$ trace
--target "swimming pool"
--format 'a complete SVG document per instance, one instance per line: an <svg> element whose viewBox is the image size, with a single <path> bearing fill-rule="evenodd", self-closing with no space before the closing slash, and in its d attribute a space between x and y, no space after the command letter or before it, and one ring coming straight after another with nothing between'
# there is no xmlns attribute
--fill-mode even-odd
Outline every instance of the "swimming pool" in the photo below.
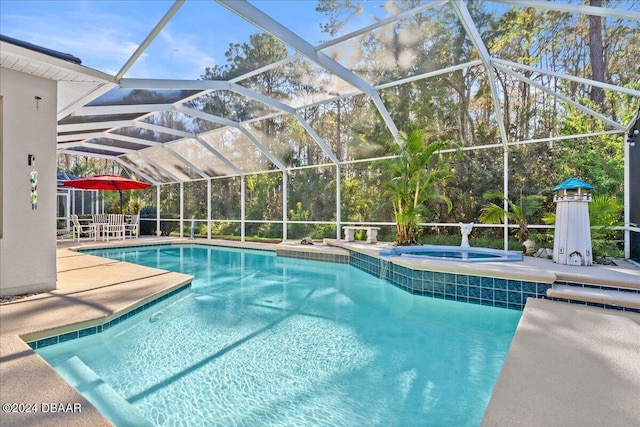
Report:
<svg viewBox="0 0 640 427"><path fill-rule="evenodd" d="M415 296L348 265L277 257L269 252L190 245L112 249L92 252L99 255L195 275L191 288L122 322L104 332L37 350L55 369L118 425L127 425L117 420L131 420L131 425L256 425L339 426L478 425L486 406L522 312Z"/></svg>
<svg viewBox="0 0 640 427"><path fill-rule="evenodd" d="M408 256L421 258L470 262L513 261L522 261L523 257L522 253L518 252L476 247L463 247L451 246L429 245L424 245L420 246L403 246L395 247L381 251L379 255L383 258L387 258L391 256Z"/></svg>

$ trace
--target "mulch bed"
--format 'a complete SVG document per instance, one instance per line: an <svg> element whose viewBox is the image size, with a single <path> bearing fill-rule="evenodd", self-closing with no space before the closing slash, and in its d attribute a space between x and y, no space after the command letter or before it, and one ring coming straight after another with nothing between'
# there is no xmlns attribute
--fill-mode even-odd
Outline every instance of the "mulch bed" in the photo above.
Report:
<svg viewBox="0 0 640 427"><path fill-rule="evenodd" d="M28 297L33 295L37 295L37 293L29 293L27 294L18 295L10 296L0 296L0 304L8 303L17 300Z"/></svg>

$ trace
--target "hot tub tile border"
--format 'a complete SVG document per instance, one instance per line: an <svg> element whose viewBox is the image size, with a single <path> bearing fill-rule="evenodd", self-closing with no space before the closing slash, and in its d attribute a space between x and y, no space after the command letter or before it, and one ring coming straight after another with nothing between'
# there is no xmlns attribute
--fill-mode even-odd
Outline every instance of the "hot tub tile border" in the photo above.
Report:
<svg viewBox="0 0 640 427"><path fill-rule="evenodd" d="M383 267L379 258L374 256L350 250L349 264L363 271L386 280L395 286L413 294L454 301L518 310L522 310L528 298L547 298L546 291L553 285L549 283L497 278L477 275L460 274L426 270L414 270L410 268L392 263L388 263Z"/></svg>
<svg viewBox="0 0 640 427"><path fill-rule="evenodd" d="M640 289L561 281L549 283L471 275L449 273L438 271L416 270L388 262L386 267L382 267L380 258L356 251L350 250L349 264L363 271L386 280L393 285L413 294L426 296L434 298L519 310L523 310L527 298L546 299L574 304L585 305L607 309L640 313L640 309L603 304L548 297L546 292L555 284L606 290L617 290L623 292L640 293ZM474 288L479 288L479 295Z"/></svg>

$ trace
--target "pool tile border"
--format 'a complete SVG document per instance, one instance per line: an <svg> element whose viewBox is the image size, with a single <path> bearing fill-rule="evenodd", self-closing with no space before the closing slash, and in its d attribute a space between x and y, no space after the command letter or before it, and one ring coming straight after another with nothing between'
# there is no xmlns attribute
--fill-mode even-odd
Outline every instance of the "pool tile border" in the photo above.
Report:
<svg viewBox="0 0 640 427"><path fill-rule="evenodd" d="M554 284L605 290L613 290L640 294L640 289L619 287L562 281L556 281L552 283L537 282L498 278L423 270L415 270L386 261L374 256L369 255L356 251L350 250L350 264L368 273L386 280L395 286L413 294L422 295L436 298L504 308L522 310L528 298L537 298L628 312L640 313L640 309L607 304L602 304L547 296L547 292Z"/></svg>
<svg viewBox="0 0 640 427"><path fill-rule="evenodd" d="M32 350L42 349L42 348L100 333L105 331L127 319L146 310L191 287L191 281L169 292L134 309L128 311L111 320L101 324L64 333L32 341L25 343L30 346Z"/></svg>
<svg viewBox="0 0 640 427"><path fill-rule="evenodd" d="M294 258L299 259L318 261L327 262L331 262L345 264L349 264L349 260L350 256L346 254L341 254L329 253L317 251L303 251L282 249L278 248L276 251L276 255L280 257Z"/></svg>
<svg viewBox="0 0 640 427"><path fill-rule="evenodd" d="M604 304L568 299L563 298L551 297L550 300L555 301L562 302L570 304L587 306L600 308L619 311L636 313L640 313L640 309L620 306L616 305Z"/></svg>
<svg viewBox="0 0 640 427"><path fill-rule="evenodd" d="M621 292L627 292L631 293L640 294L640 289L610 286L606 286L591 284L573 282L563 281L556 281L555 283L559 285L564 285L568 286L588 288L595 289L609 290L613 290Z"/></svg>

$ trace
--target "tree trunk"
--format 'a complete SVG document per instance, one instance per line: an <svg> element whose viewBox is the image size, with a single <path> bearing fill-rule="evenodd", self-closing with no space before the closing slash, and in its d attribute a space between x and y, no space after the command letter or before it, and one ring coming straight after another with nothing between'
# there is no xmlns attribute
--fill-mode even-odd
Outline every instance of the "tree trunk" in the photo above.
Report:
<svg viewBox="0 0 640 427"><path fill-rule="evenodd" d="M602 17L590 15L589 18L589 44L592 74L592 79L600 82L604 82L605 65L604 60L602 25ZM589 98L600 106L603 106L604 102L604 92L602 88L592 86ZM590 0L590 6L601 7L602 5L602 0Z"/></svg>

